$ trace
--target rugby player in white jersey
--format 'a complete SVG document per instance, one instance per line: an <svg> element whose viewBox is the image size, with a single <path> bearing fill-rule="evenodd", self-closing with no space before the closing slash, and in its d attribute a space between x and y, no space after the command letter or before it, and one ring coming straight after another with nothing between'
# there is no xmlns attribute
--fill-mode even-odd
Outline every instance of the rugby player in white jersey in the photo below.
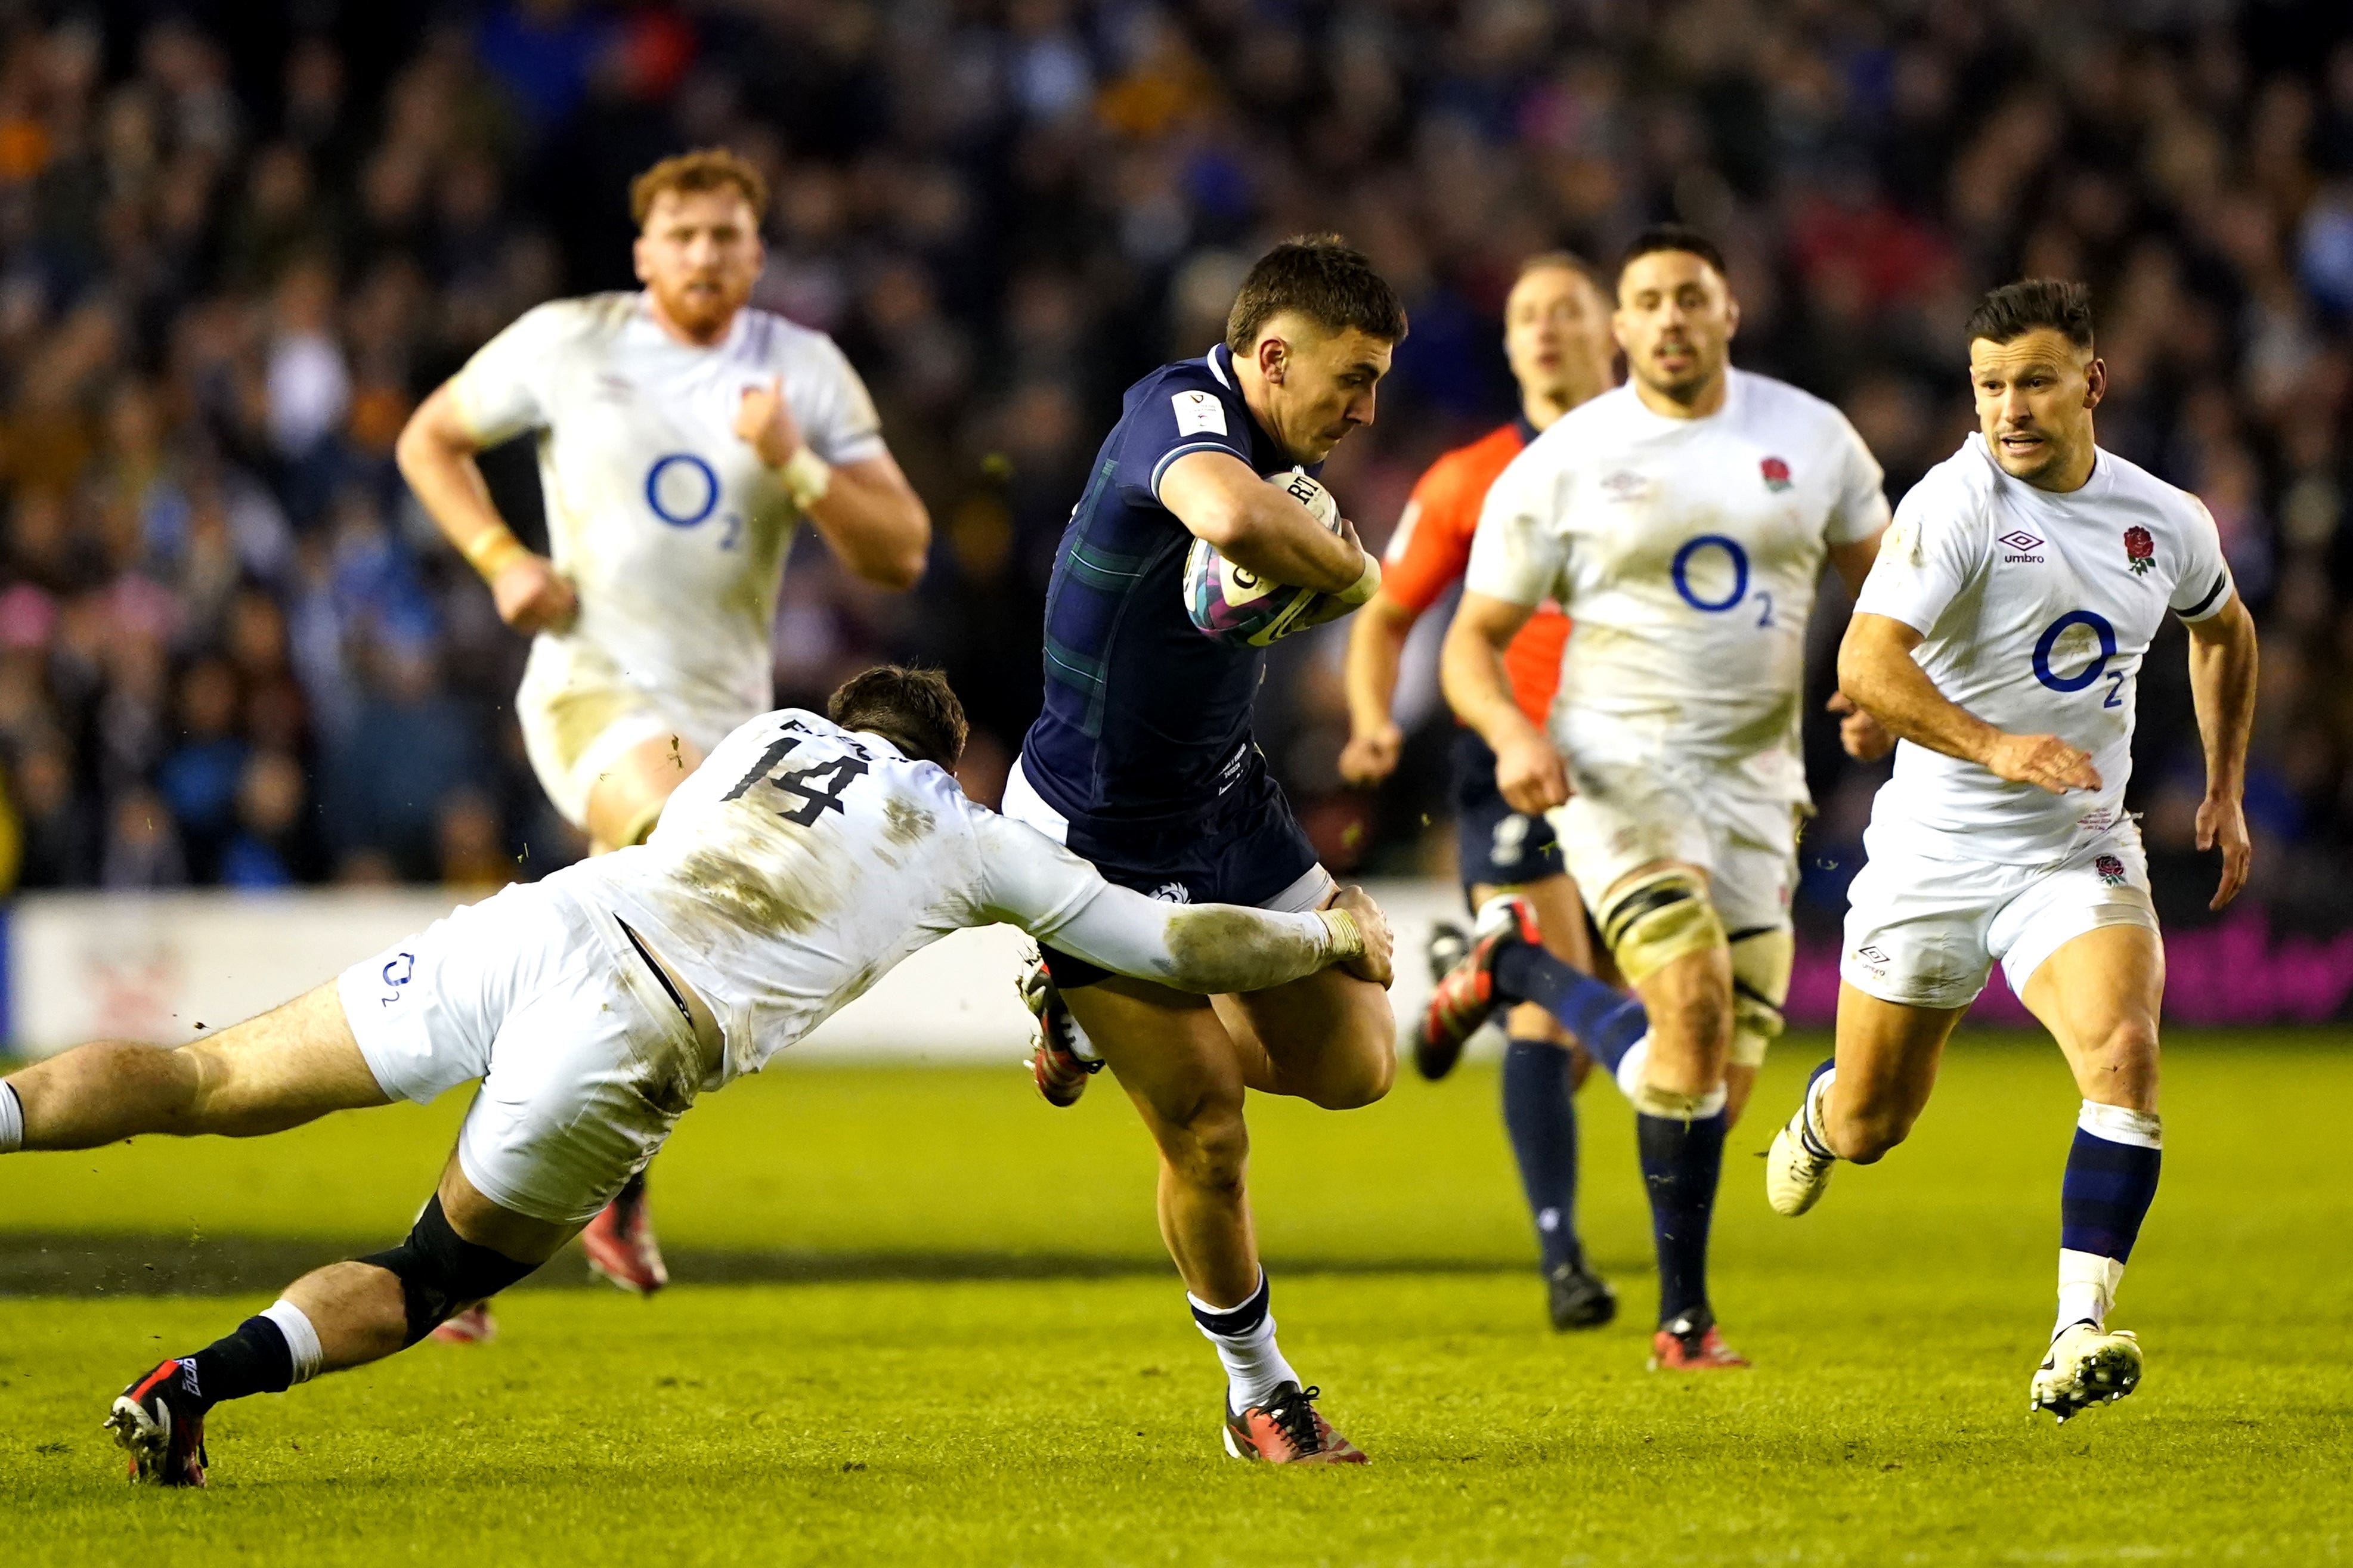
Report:
<svg viewBox="0 0 2353 1568"><path fill-rule="evenodd" d="M806 518L853 574L892 589L913 585L928 549L928 516L887 449L863 383L828 337L745 304L765 260L758 230L767 195L757 170L729 152L705 149L662 161L632 183L636 270L644 290L551 301L519 317L420 405L398 441L398 465L423 505L490 585L501 617L534 640L515 706L530 761L549 798L599 854L642 839L670 794L719 740L773 704L771 636L785 559L797 522ZM526 550L497 514L474 458L478 450L535 431L552 559ZM637 1181L583 1237L592 1266L622 1288L648 1293L667 1280ZM446 1324L440 1338L484 1338L489 1320L473 1313Z"/></svg>
<svg viewBox="0 0 2353 1568"><path fill-rule="evenodd" d="M1998 960L2011 988L2061 1045L2083 1098L2063 1182L2058 1320L2030 1401L2061 1420L2134 1390L2143 1364L2134 1335L2106 1331L2106 1316L2159 1177L2158 1020L2165 964L2139 834L2124 804L2141 663L2168 613L2188 624L2189 671L2207 774L2196 821L2199 847L2221 852L2218 910L2243 886L2251 853L2241 802L2258 670L2254 624L2235 591L2211 514L2197 499L2094 445L2094 413L2107 386L2083 285L2039 279L1992 290L1969 319L1969 364L1980 430L1905 495L1839 655L1841 689L1901 738L1894 775L1877 796L1847 921L1834 1058L1822 1064L1767 1157L1767 1199L1783 1215L1802 1214L1820 1197L1837 1159L1873 1163L1905 1139L1930 1095L1943 1044Z"/></svg>
<svg viewBox="0 0 2353 1568"><path fill-rule="evenodd" d="M1495 752L1497 787L1515 810L1547 814L1605 944L1648 1013L1648 1033L1577 1030L1634 1103L1662 1283L1652 1366L1700 1370L1747 1365L1721 1341L1705 1286L1706 1241L1724 1142L1781 1020L1793 952L1789 911L1799 825L1810 807L1799 742L1806 626L1826 557L1852 587L1864 580L1888 517L1879 466L1836 408L1791 386L1728 365L1738 314L1716 247L1692 229L1664 225L1639 236L1620 262L1613 325L1630 379L1562 416L1505 468L1490 488L1440 668L1451 706ZM1583 983L1560 965L1531 989L1523 953L1535 940L1523 905L1499 899L1483 910L1472 952L1442 981L1419 1027L1422 1043L1460 1038L1504 999L1561 1004L1550 986ZM1539 730L1512 700L1501 656L1540 604L1556 598L1572 623L1547 727ZM1848 725L1849 746L1867 753L1881 739L1865 719Z"/></svg>
<svg viewBox="0 0 2353 1568"><path fill-rule="evenodd" d="M205 1418L214 1405L388 1356L543 1264L651 1156L698 1096L762 1067L913 952L956 929L1006 921L1114 972L1195 994L1242 993L1290 983L1335 963L1386 985L1391 939L1378 908L1353 888L1323 908L1289 913L1218 904L1176 905L1115 886L1048 837L967 801L951 773L966 735L962 706L937 673L881 668L851 679L818 714L774 711L739 728L678 790L649 843L569 868L457 912L269 1014L175 1050L112 1040L82 1046L0 1081L0 1152L91 1148L142 1133L250 1136L288 1129L337 1110L428 1100L472 1078L482 1079L437 1191L402 1247L307 1273L267 1310L206 1349L162 1362L123 1389L108 1419L140 1479L166 1486L205 1483Z"/></svg>

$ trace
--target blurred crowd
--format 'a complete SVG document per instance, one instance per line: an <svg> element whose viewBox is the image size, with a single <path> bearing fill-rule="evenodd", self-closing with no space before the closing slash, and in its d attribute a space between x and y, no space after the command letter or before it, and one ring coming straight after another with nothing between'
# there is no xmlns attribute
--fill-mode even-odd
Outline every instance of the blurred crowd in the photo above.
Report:
<svg viewBox="0 0 2353 1568"><path fill-rule="evenodd" d="M523 649L404 492L389 448L414 403L522 309L551 295L629 286L627 179L670 151L726 143L768 169L776 190L759 303L835 334L874 389L891 445L932 509L938 539L925 583L904 597L862 588L805 538L788 574L776 645L779 695L804 701L879 655L946 667L976 721L967 787L990 799L1038 700L1039 605L1057 536L1127 382L1216 340L1240 271L1269 240L1306 229L1345 233L1400 287L1413 319L1373 430L1342 444L1325 477L1377 543L1423 463L1510 414L1497 316L1518 258L1565 243L1603 261L1643 221L1679 216L1723 238L1745 315L1735 359L1838 400L1903 490L1969 427L1960 322L1983 287L2026 273L2091 280L2114 391L2099 419L2104 443L2205 497L2266 639L2251 805L2262 850L2257 889L2277 920L2353 925L2353 24L2340 0L777 0L359 7L0 6L0 732L19 883L111 888L437 879L469 889L535 874L579 852L533 785L508 708ZM1407 683L1418 735L1402 774L1377 798L1341 789L1340 627L1283 647L1261 707L1261 740L1335 868L1444 871L1444 725L1425 675ZM2137 793L2163 887L2189 891L2200 759L2177 633L2143 676ZM1807 838L1806 920L1835 919L1879 770L1847 766L1826 726L1809 740L1820 817ZM537 525L533 460L520 445L486 459L495 495L528 539ZM1817 629L1820 700L1843 604L1831 593Z"/></svg>

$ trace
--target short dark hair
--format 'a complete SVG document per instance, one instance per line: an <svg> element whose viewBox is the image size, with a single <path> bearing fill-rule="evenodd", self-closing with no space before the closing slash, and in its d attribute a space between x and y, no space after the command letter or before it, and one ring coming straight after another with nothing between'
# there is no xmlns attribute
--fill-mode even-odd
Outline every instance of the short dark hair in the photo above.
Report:
<svg viewBox="0 0 2353 1568"><path fill-rule="evenodd" d="M2056 330L2078 348L2088 350L2094 346L2094 320L2089 288L2078 281L2051 279L2030 279L2004 285L1988 292L1972 311L1966 325L1967 338L2006 344L2037 329Z"/></svg>
<svg viewBox="0 0 2353 1568"><path fill-rule="evenodd" d="M1334 234L1297 236L1276 246L1252 266L1240 289L1227 322L1226 343L1232 354L1244 357L1252 351L1267 323L1282 311L1296 310L1326 332L1336 333L1353 327L1392 344L1404 339L1408 330L1407 312L1393 288L1375 270L1367 258Z"/></svg>
<svg viewBox="0 0 2353 1568"><path fill-rule="evenodd" d="M1684 224L1669 222L1651 225L1640 231L1620 253L1616 274L1621 281L1625 269L1642 256L1663 252L1683 252L1698 257L1723 277L1729 274L1722 249L1701 230Z"/></svg>
<svg viewBox="0 0 2353 1568"><path fill-rule="evenodd" d="M913 760L930 761L952 771L961 759L969 731L964 707L943 674L937 670L894 666L871 668L847 679L827 700L827 717L844 729L868 731L882 736Z"/></svg>

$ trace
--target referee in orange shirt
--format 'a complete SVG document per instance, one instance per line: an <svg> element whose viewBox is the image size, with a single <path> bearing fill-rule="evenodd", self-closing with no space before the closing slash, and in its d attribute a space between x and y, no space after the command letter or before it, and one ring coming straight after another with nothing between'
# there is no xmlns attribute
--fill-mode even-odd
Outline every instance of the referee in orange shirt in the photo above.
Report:
<svg viewBox="0 0 2353 1568"><path fill-rule="evenodd" d="M1489 485L1535 435L1572 408L1615 384L1609 297L1585 261L1567 252L1548 252L1525 262L1506 300L1504 347L1522 397L1519 416L1484 437L1440 456L1417 483L1389 544L1382 586L1354 620L1345 667L1352 733L1341 759L1341 773L1354 785L1377 785L1397 767L1403 737L1390 712L1403 647L1415 620L1464 573ZM1503 1077L1504 1120L1540 1241L1551 1320L1556 1329L1599 1326L1615 1316L1615 1294L1586 1265L1575 1226L1576 1121L1571 1094L1586 1066L1567 1032L1540 1005L1522 1005L1509 1012ZM1506 888L1523 895L1535 912L1546 948L1588 973L1593 967L1585 911L1547 820L1512 810L1495 788L1495 756L1467 727L1456 736L1459 867L1472 910ZM1555 693L1569 621L1556 604L1540 606L1505 652L1505 667L1515 700L1541 727ZM1442 1078L1456 1059L1451 1052L1442 1059L1416 1059L1425 1077ZM1448 962L1460 955L1461 932L1440 927L1451 939Z"/></svg>

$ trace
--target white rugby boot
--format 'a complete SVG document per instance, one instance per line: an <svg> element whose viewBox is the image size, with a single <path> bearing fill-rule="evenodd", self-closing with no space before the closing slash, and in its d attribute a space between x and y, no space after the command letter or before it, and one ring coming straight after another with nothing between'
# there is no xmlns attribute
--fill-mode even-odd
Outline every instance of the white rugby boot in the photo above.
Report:
<svg viewBox="0 0 2353 1568"><path fill-rule="evenodd" d="M1836 1161L1809 1125L1809 1115L1825 1071L1818 1068L1795 1113L1777 1132L1767 1157L1766 1183L1768 1203L1776 1213L1794 1218L1812 1208L1825 1190Z"/></svg>
<svg viewBox="0 0 2353 1568"><path fill-rule="evenodd" d="M2108 1331L2087 1321L2080 1321L2059 1331L2031 1381L2030 1412L2049 1410L2061 1425L2093 1405L2116 1402L2133 1392L2142 1378L2145 1361L2135 1334L2127 1331Z"/></svg>

